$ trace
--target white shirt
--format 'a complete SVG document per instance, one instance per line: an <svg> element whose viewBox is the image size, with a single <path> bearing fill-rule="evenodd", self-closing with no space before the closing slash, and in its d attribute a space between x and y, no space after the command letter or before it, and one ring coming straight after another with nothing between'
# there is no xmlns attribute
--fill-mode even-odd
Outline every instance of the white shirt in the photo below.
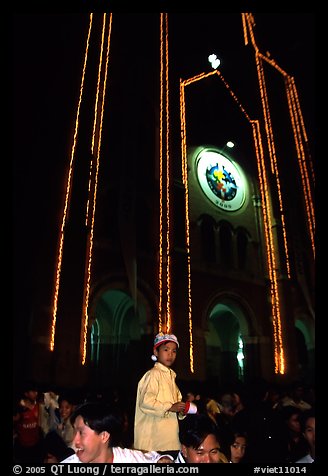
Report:
<svg viewBox="0 0 328 476"><path fill-rule="evenodd" d="M303 457L297 460L296 463L313 463L314 461L314 460L310 454L308 454Z"/></svg>
<svg viewBox="0 0 328 476"><path fill-rule="evenodd" d="M112 447L113 455L113 463L157 463L160 458L165 456L154 451L147 452L143 452L139 450L117 447ZM81 463L77 455L78 454L74 454L65 459L60 463ZM168 455L164 455L171 458L173 463L174 462L173 458Z"/></svg>
<svg viewBox="0 0 328 476"><path fill-rule="evenodd" d="M175 460L175 463L186 463L186 462L183 456L181 451L180 450Z"/></svg>

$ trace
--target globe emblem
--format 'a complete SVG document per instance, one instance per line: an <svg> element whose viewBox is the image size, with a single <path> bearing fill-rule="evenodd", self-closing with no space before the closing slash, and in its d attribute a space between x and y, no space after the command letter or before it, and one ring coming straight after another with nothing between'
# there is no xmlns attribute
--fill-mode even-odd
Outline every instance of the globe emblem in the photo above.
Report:
<svg viewBox="0 0 328 476"><path fill-rule="evenodd" d="M206 177L208 185L212 192L219 198L226 201L230 201L234 199L237 193L237 185L235 180L232 174L226 170L224 166L220 166L217 164L206 169Z"/></svg>

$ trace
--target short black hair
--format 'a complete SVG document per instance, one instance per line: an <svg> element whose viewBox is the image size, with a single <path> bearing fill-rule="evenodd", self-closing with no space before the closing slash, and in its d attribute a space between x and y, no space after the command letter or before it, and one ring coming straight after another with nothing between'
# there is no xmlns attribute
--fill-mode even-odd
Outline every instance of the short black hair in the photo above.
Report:
<svg viewBox="0 0 328 476"><path fill-rule="evenodd" d="M101 402L88 402L78 406L73 412L70 418L72 425L74 425L76 419L79 415L88 427L99 434L103 431L110 433L109 445L110 447L117 446L121 438L122 427L119 415L112 411L108 404Z"/></svg>
<svg viewBox="0 0 328 476"><path fill-rule="evenodd" d="M202 443L209 434L214 434L218 440L218 436L215 425L212 421L207 415L203 414L196 414L194 415L187 415L185 419L179 421L179 437L180 443L187 447L191 447L195 449L199 448Z"/></svg>

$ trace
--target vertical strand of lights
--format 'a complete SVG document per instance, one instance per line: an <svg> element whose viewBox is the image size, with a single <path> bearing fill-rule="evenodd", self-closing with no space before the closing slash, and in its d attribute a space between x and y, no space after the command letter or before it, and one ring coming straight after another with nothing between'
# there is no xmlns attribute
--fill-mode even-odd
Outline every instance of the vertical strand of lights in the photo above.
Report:
<svg viewBox="0 0 328 476"><path fill-rule="evenodd" d="M264 116L265 129L266 129L270 161L272 173L274 174L279 204L279 209L281 220L281 226L282 230L285 254L287 275L290 280L290 266L285 219L282 194L281 191L278 164L275 145L273 130L270 111L266 84L262 59L265 58L258 51L256 55L257 59L256 63L257 65L259 83L262 105Z"/></svg>
<svg viewBox="0 0 328 476"><path fill-rule="evenodd" d="M312 189L310 181L310 175L313 187L315 183L315 179L312 161L310 156L306 161L306 156L305 145L308 141L305 128L295 83L293 78L288 77L286 80L286 89L288 104L292 125L293 132L301 178L303 186L303 194L305 202L305 207L307 219L307 223L312 249L313 255L315 258L315 219L314 204L312 196Z"/></svg>
<svg viewBox="0 0 328 476"><path fill-rule="evenodd" d="M305 127L302 113L294 78L292 77L288 77L288 86L287 91L290 92L293 98L294 108L295 112L294 113L297 119L297 123L299 124L300 135L299 139L300 143L304 149L309 147L308 143L308 139ZM308 156L306 162L308 162L307 166L309 169L309 173L314 185L315 183L315 175L311 155L309 150L307 150Z"/></svg>
<svg viewBox="0 0 328 476"><path fill-rule="evenodd" d="M255 26L255 21L254 16L250 13L241 13L242 17L242 24L244 39L244 44L247 45L249 44L249 36L250 34L250 39L253 44L255 43L254 36L252 28L253 27Z"/></svg>
<svg viewBox="0 0 328 476"><path fill-rule="evenodd" d="M87 335L89 318L88 313L91 273L92 257L94 237L94 230L99 169L104 109L108 70L112 18L112 14L109 15L109 21L107 25L107 14L104 14L101 41L96 95L94 115L94 123L93 127L91 156L89 182L89 196L86 211L86 225L90 228L87 255L86 277L85 282L83 311L81 331L81 360L83 366L86 361ZM104 54L105 34L107 41L104 59ZM96 158L95 170L93 173L93 164L94 158ZM90 217L89 210L90 204L92 204L92 212Z"/></svg>
<svg viewBox="0 0 328 476"><path fill-rule="evenodd" d="M51 325L50 342L49 347L52 352L54 349L55 335L56 327L59 291L64 242L68 209L71 197L71 191L73 175L73 170L75 159L75 155L79 125L79 118L82 99L84 86L85 75L87 63L90 39L93 19L93 15L91 12L89 19L89 25L84 60L81 83L76 115L74 133L69 166L68 173L64 206L63 209L62 222L60 230L58 251L56 269L55 286L53 302L52 320Z"/></svg>
<svg viewBox="0 0 328 476"><path fill-rule="evenodd" d="M282 198L280 190L280 183L275 148L274 138L268 101L268 96L265 81L264 71L261 56L256 49L255 59L258 75L260 95L261 99L264 118L264 122L267 139L268 148L271 171L275 178L277 189L280 211L281 223L283 234L286 259L286 265L289 279L290 277L290 270L288 254L287 239L282 203ZM278 270L278 266L276 259L278 252L275 248L272 231L273 229L273 212L271 208L270 218L269 243L271 255L271 263L269 263L269 274L271 285L273 288L271 294L272 315L274 331L275 373L285 374L285 367L280 308L279 304L280 300L277 274ZM268 202L264 204L268 207ZM266 181L268 181L267 174Z"/></svg>
<svg viewBox="0 0 328 476"><path fill-rule="evenodd" d="M277 279L275 262L274 245L272 230L272 217L269 187L264 158L263 147L260 133L260 129L258 121L253 121L253 134L256 152L262 207L266 248L270 288L270 294L272 310L272 319L274 343L274 353L275 373L279 373L283 374L285 371L285 362L281 328L281 322L279 302L279 293Z"/></svg>
<svg viewBox="0 0 328 476"><path fill-rule="evenodd" d="M294 79L290 76L272 59L266 57L259 53L260 58L265 61L273 67L284 77L287 100L294 139L298 162L303 188L303 193L305 204L305 209L309 234L311 242L313 254L315 257L315 243L314 239L315 231L315 225L314 202L312 196L312 189L309 178L310 174L314 186L315 180L313 166L310 155L307 160L305 150L305 145L308 141L303 118ZM262 83L265 85L263 67L260 62ZM283 226L285 245L287 250L287 240L285 226ZM266 101L266 111L269 111L268 101ZM264 87L265 94L267 94L265 86ZM269 131L273 130L270 126ZM273 133L271 137L273 142Z"/></svg>
<svg viewBox="0 0 328 476"><path fill-rule="evenodd" d="M169 98L169 66L168 43L168 15L161 13L160 16L160 113L160 203L159 246L159 331L171 332L171 269L171 225L170 214L171 210L170 197L171 192L170 177L171 172L170 167L170 133ZM164 296L166 300L166 306L164 306ZM164 248L166 251L164 260ZM165 200L164 197L164 187L165 189Z"/></svg>
<svg viewBox="0 0 328 476"><path fill-rule="evenodd" d="M187 262L188 297L188 313L189 335L189 353L190 369L191 373L194 373L194 361L193 338L192 305L191 282L191 261L190 238L190 226L189 203L189 192L188 175L187 152L186 125L186 116L185 111L186 107L185 100L185 87L189 84L188 80L184 81L180 80L180 112L181 134L181 145L182 167L182 178L184 187L185 201L185 226Z"/></svg>
<svg viewBox="0 0 328 476"><path fill-rule="evenodd" d="M169 65L168 42L168 14L165 14L165 82L166 102L165 100L166 108L166 221L167 225L166 238L166 260L167 264L166 273L166 300L167 298L166 307L166 332L170 333L171 329L171 248L170 236L171 234L171 229L170 212L171 214L170 196L171 192L170 177L171 172L170 167L170 127L169 104Z"/></svg>
<svg viewBox="0 0 328 476"><path fill-rule="evenodd" d="M164 29L163 25L164 19L164 15L162 12L160 15L160 96L159 139L159 264L158 275L159 293L158 316L158 324L159 332L162 332L163 328L163 321L162 317L163 305L163 109L164 107L163 102L164 80L163 78L164 74L164 61L163 57L164 53L163 34Z"/></svg>

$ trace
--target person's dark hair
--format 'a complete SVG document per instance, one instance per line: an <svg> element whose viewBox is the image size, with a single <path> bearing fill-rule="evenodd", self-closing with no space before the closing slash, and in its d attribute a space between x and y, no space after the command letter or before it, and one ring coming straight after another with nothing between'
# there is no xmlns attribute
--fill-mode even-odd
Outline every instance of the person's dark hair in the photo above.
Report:
<svg viewBox="0 0 328 476"><path fill-rule="evenodd" d="M244 437L247 441L248 436L246 431L230 428L231 429L227 430L227 435L226 440L227 438L227 444L230 446L235 442L236 438L240 437Z"/></svg>
<svg viewBox="0 0 328 476"><path fill-rule="evenodd" d="M214 434L218 438L215 426L211 419L207 415L201 414L196 414L194 415L187 415L186 418L180 421L179 432L179 437L180 443L187 447L191 447L195 449L199 448L202 443L209 434Z"/></svg>
<svg viewBox="0 0 328 476"><path fill-rule="evenodd" d="M310 418L315 418L315 412L313 408L310 408L312 409L303 410L299 416L299 419L302 433L304 433L306 428L307 420Z"/></svg>
<svg viewBox="0 0 328 476"><path fill-rule="evenodd" d="M79 415L88 427L99 434L103 431L110 433L109 445L110 447L117 446L121 438L122 428L119 416L112 412L110 407L106 404L101 402L87 402L77 407L73 412L70 419L73 426L76 419Z"/></svg>
<svg viewBox="0 0 328 476"><path fill-rule="evenodd" d="M71 405L74 405L75 403L74 396L72 394L68 393L63 393L59 395L58 400L58 405L62 404L61 403L61 402L66 401Z"/></svg>
<svg viewBox="0 0 328 476"><path fill-rule="evenodd" d="M23 394L26 392L32 391L36 391L39 392L39 386L35 381L31 380L27 380L23 382L21 386L21 393Z"/></svg>
<svg viewBox="0 0 328 476"><path fill-rule="evenodd" d="M298 415L298 418L302 412L299 408L291 405L287 405L287 406L282 407L280 411L280 414L283 422L287 422L293 415Z"/></svg>
<svg viewBox="0 0 328 476"><path fill-rule="evenodd" d="M224 429L222 439L222 446L221 448L223 452L230 461L231 457L231 445L233 445L237 437L244 437L248 442L248 435L246 431L245 430L237 429L232 427L228 427Z"/></svg>

